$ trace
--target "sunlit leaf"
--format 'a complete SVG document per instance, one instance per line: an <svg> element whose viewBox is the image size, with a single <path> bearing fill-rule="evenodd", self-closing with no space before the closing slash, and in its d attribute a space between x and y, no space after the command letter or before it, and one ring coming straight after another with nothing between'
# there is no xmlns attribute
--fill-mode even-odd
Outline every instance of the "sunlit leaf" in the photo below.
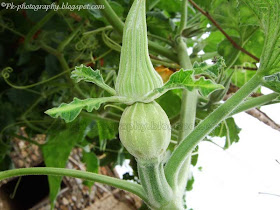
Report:
<svg viewBox="0 0 280 210"><path fill-rule="evenodd" d="M116 95L116 91L105 83L103 78L99 70L94 70L90 67L86 67L85 65L79 65L81 66L77 66L74 71L71 72L71 78L75 80L77 82L84 81L93 83L100 87L104 89L113 95Z"/></svg>
<svg viewBox="0 0 280 210"><path fill-rule="evenodd" d="M192 70L186 70L180 69L182 70L178 71L171 76L169 80L163 87L159 88L155 90L161 93L168 91L166 90L181 88L185 88L191 91L195 89L198 89L200 93L204 96L208 96L209 94L215 90L224 88L222 87L224 86L215 83L212 81L203 77L198 78L200 79L195 79L194 76L194 71Z"/></svg>
<svg viewBox="0 0 280 210"><path fill-rule="evenodd" d="M100 107L102 103L109 102L121 102L123 98L119 97L104 97L102 98L91 98L83 100L78 99L76 98L70 103L69 104L63 103L58 107L47 110L45 113L49 115L54 118L56 118L60 117L66 121L66 122L70 122L74 120L79 114L84 108L87 112L91 112L93 109L98 110Z"/></svg>
<svg viewBox="0 0 280 210"><path fill-rule="evenodd" d="M209 65L205 62L200 63L196 62L193 64L194 72L195 75L200 75L198 74L209 76L215 79L219 76L219 75L224 69L226 67L224 59L221 57L219 57L213 65Z"/></svg>

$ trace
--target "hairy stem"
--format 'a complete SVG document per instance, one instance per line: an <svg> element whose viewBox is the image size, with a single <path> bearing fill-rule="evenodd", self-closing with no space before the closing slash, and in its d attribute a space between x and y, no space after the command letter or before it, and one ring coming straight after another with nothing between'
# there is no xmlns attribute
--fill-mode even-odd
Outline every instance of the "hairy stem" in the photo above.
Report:
<svg viewBox="0 0 280 210"><path fill-rule="evenodd" d="M279 94L277 93L272 93L270 94L261 96L250 99L244 102L236 109L229 115L232 116L238 113L249 110L256 107L262 106L272 101L278 97L279 97Z"/></svg>
<svg viewBox="0 0 280 210"><path fill-rule="evenodd" d="M173 200L172 191L169 185L166 180L163 167L163 163L158 159L157 160L145 161L138 160L137 163L139 177L141 181L141 185L142 185L147 195L149 202L147 203L151 208L156 209L161 209L161 207L167 204L171 201Z"/></svg>
<svg viewBox="0 0 280 210"><path fill-rule="evenodd" d="M193 130L179 145L172 154L166 165L165 170L166 175L168 175L168 179L176 174L184 163L193 150L201 140L203 140L206 135L210 132L223 120L238 107L243 100L261 84L262 76L261 72L258 72L237 92L229 99L223 104L214 111Z"/></svg>
<svg viewBox="0 0 280 210"><path fill-rule="evenodd" d="M67 176L71 177L78 178L90 181L93 181L105 184L124 190L131 192L137 195L142 199L147 202L147 199L143 189L140 185L122 180L115 178L107 176L89 172L82 171L71 169L58 168L46 167L37 167L35 168L25 168L9 170L1 172L0 173L0 181L8 178L20 176L31 175L44 175L63 176Z"/></svg>
<svg viewBox="0 0 280 210"><path fill-rule="evenodd" d="M197 98L197 91L195 90L191 91L183 90L180 117L180 128L178 136L178 143L184 140L191 132L194 128L195 120L196 116ZM178 31L179 35L177 48L179 64L180 64L182 68L187 69L192 69L192 65L191 61L187 52L187 48L186 44L181 36L182 31L185 29L187 22L187 0L183 0L182 5L182 12L180 26ZM182 165L180 169L172 176L167 175L167 181L175 191L176 194L181 200L183 195L186 184L187 185L191 155L185 161Z"/></svg>

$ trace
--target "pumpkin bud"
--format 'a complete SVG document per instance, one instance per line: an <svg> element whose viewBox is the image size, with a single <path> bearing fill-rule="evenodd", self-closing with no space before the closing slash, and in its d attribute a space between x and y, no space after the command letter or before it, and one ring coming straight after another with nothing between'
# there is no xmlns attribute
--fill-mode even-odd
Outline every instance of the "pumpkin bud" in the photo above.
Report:
<svg viewBox="0 0 280 210"><path fill-rule="evenodd" d="M128 106L123 113L120 121L119 134L121 142L128 151L130 153L137 158L143 160L149 160L159 158L166 150L170 142L171 134L171 128L169 120L166 114L159 104L155 102L144 104L146 103L136 103L131 106Z"/></svg>
<svg viewBox="0 0 280 210"><path fill-rule="evenodd" d="M154 69L149 56L148 49L147 28L146 23L145 4L146 0L135 0L130 10L125 23L123 35L123 39L121 53L119 69L118 76L116 82L116 91L119 96L124 96L136 99L143 96L150 91L163 85L162 79L159 75Z"/></svg>

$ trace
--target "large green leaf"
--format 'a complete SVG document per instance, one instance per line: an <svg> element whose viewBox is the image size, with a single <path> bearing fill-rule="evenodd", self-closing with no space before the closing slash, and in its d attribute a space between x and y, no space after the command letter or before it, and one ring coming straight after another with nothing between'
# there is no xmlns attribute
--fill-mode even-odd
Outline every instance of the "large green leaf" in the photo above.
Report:
<svg viewBox="0 0 280 210"><path fill-rule="evenodd" d="M82 65L75 67L75 70L71 72L71 78L72 78L77 82L84 81L93 83L100 87L104 89L113 95L116 95L116 91L105 83L103 78L99 70L94 70L90 67L86 67L86 66L82 64Z"/></svg>
<svg viewBox="0 0 280 210"><path fill-rule="evenodd" d="M86 170L90 172L97 173L98 173L99 165L99 160L95 153L93 152L89 152L83 151L83 155L82 159L86 166ZM94 184L93 182L85 181L84 180L84 184L86 184L91 190L92 185Z"/></svg>
<svg viewBox="0 0 280 210"><path fill-rule="evenodd" d="M208 52L213 52L217 51L218 45L219 43L223 41L224 37L224 35L219 31L214 31L210 33L209 37L208 37L203 41L205 44L205 48L204 46L203 51L207 53Z"/></svg>
<svg viewBox="0 0 280 210"><path fill-rule="evenodd" d="M66 121L66 122L70 122L74 120L79 114L84 108L87 112L91 112L93 109L98 110L100 107L102 103L109 102L122 102L124 98L118 97L114 97L113 95L113 97L93 98L82 100L75 98L74 99L71 103L67 104L66 103L62 103L59 107L50 109L45 112L47 114L54 118L56 118L60 117Z"/></svg>
<svg viewBox="0 0 280 210"><path fill-rule="evenodd" d="M234 72L232 78L232 83L238 87L241 87L249 81L256 73L256 71L251 71L240 69L235 69L233 70Z"/></svg>
<svg viewBox="0 0 280 210"><path fill-rule="evenodd" d="M213 10L211 13L214 19L221 27L231 38L235 43L248 51L255 56L257 56L254 49L251 49L246 46L247 43L257 31L259 27L255 25L251 24L242 24L241 20L245 19L240 12L240 8L238 8L238 1L233 0L231 1L221 1L218 5L218 1L216 1L215 8L212 4ZM233 45L233 43L226 38L220 32L216 31L215 32L211 32L210 36L206 40L206 51L210 49L213 50L218 43L218 53L225 58L227 66L230 66L236 64L240 65L246 62L255 62L255 60L249 56L243 53ZM221 38L225 38L222 42ZM263 48L259 45L259 49ZM212 33L216 33L214 34L211 36Z"/></svg>
<svg viewBox="0 0 280 210"><path fill-rule="evenodd" d="M261 58L261 67L267 71L267 74L272 74L277 72L280 68L280 38L279 40L280 34L280 0L265 0L267 1L259 0L254 1L248 0L240 0L245 4L251 9L258 18L265 35L265 43Z"/></svg>
<svg viewBox="0 0 280 210"><path fill-rule="evenodd" d="M280 93L280 72L278 72L274 74L269 76L265 76L263 79L263 85L268 88L269 88L274 91Z"/></svg>
<svg viewBox="0 0 280 210"><path fill-rule="evenodd" d="M66 128L60 129L50 129L47 138L47 143L42 146L42 150L44 158L45 165L48 167L55 167L64 168L66 165L69 156L72 149L77 143L82 141L88 130L87 128L90 122L87 118L87 120L83 119L78 119L80 120L67 124ZM60 189L60 185L62 178L50 176L48 177L50 189L50 193L49 197L52 205L53 206L58 193Z"/></svg>
<svg viewBox="0 0 280 210"><path fill-rule="evenodd" d="M224 29L230 29L234 30L238 32L239 18L237 15L232 15L238 13L237 6L237 2L233 0L229 1L225 1L219 4L214 10L212 15L216 22L218 22L220 26Z"/></svg>
<svg viewBox="0 0 280 210"><path fill-rule="evenodd" d="M166 113L170 119L171 118L176 116L180 113L181 105L181 100L179 96L172 91L169 91L157 99L157 101Z"/></svg>

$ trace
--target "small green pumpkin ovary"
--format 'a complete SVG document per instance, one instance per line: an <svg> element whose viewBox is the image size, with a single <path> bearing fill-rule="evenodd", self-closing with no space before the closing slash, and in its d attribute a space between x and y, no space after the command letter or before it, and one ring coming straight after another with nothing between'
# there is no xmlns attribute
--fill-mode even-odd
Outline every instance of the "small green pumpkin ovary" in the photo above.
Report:
<svg viewBox="0 0 280 210"><path fill-rule="evenodd" d="M120 123L119 130L120 138L122 143L129 152L134 156L139 159L146 160L157 158L161 156L166 150L170 142L171 134L170 122L166 114L157 102L152 102L147 104L143 103L136 103L131 106L127 107L122 115Z"/></svg>

